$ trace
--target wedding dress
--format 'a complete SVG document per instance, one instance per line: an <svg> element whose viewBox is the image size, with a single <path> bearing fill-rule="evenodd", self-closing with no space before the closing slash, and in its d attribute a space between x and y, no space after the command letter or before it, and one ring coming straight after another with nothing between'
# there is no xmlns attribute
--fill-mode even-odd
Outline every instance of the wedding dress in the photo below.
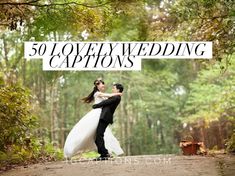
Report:
<svg viewBox="0 0 235 176"><path fill-rule="evenodd" d="M83 117L77 123L72 129L69 133L66 139L64 147L64 157L66 158L70 158L76 154L79 153L86 151L97 150L97 148L95 142L96 131L99 121L100 116L102 109L100 108L96 108L98 109L93 109L89 112ZM121 147L120 146L119 142L113 135L108 125L104 134L104 136L105 146L109 152L109 153L113 153L117 155L120 155L124 153ZM105 99L101 97L97 96L97 91L94 95L95 104L99 103Z"/></svg>

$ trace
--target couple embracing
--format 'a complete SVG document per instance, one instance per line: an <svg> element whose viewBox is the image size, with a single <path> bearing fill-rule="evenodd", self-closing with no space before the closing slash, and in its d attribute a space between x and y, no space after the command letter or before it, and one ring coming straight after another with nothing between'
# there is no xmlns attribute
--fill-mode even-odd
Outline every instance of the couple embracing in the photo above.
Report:
<svg viewBox="0 0 235 176"><path fill-rule="evenodd" d="M113 115L119 103L120 103L123 90L123 86L117 83L113 85L112 89L112 93L105 93L105 84L103 80L99 79L94 81L94 86L93 91L86 97L82 99L86 103L90 103L94 101L93 109L84 116L72 129L68 135L65 142L64 149L64 154L65 158L69 159L77 153L97 149L100 156L94 160L106 160L111 157L111 153L115 153L116 155L120 155L124 153L117 139L113 135L108 125L113 123Z"/></svg>

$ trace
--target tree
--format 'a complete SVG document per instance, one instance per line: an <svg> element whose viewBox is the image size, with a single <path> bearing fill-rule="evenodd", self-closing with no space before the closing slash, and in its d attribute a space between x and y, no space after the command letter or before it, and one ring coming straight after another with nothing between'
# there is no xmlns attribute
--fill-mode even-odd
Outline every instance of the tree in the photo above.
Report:
<svg viewBox="0 0 235 176"><path fill-rule="evenodd" d="M235 5L234 1L230 0L221 1L219 0L188 0L190 1L182 0L178 0L174 1L169 1L169 3L162 1L159 8L152 11L151 20L151 30L149 39L152 40L160 39L160 40L164 39L182 41L213 41L213 57L214 59L210 62L220 61L223 59L230 60L225 56L234 54L234 48L235 36L234 32L235 28L233 23L235 14Z"/></svg>

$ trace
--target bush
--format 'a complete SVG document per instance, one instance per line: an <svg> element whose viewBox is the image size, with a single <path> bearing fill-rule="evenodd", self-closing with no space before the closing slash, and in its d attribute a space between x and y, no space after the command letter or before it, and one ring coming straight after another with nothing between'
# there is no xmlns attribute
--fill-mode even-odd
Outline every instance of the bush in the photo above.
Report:
<svg viewBox="0 0 235 176"><path fill-rule="evenodd" d="M6 152L8 149L8 147L14 144L19 146L23 146L27 145L27 141L26 139L31 137L31 133L33 128L37 125L37 119L30 111L29 96L29 92L25 89L19 86L15 85L16 86L6 86L1 88L0 91L0 129L1 133L0 140L0 150Z"/></svg>
<svg viewBox="0 0 235 176"><path fill-rule="evenodd" d="M40 142L37 136L38 121L37 117L33 115L30 104L30 94L28 90L18 85L11 85L9 86L2 86L0 89L0 129L1 133L0 138L0 171L2 166L11 166L15 164L20 164L24 163L33 162L53 160L61 159L63 155L61 151L56 149L48 142L49 140L43 142L43 144Z"/></svg>
<svg viewBox="0 0 235 176"><path fill-rule="evenodd" d="M233 132L233 134L230 139L226 142L226 146L228 146L226 148L228 152L233 153L235 153L235 132Z"/></svg>

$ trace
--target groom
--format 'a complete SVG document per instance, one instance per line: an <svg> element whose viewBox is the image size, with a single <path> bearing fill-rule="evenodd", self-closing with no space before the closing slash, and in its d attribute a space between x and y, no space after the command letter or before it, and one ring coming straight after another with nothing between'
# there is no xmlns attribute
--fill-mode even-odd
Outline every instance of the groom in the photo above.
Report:
<svg viewBox="0 0 235 176"><path fill-rule="evenodd" d="M117 107L121 100L121 96L117 95L119 96L113 96L99 103L92 106L94 108L102 108L102 110L96 133L96 137L95 142L97 146L98 150L98 152L100 155L101 156L94 160L106 160L111 157L108 151L105 147L104 140L104 133L108 125L113 123L113 115ZM113 85L112 92L115 93L122 93L124 88L123 87L121 84L117 83Z"/></svg>

